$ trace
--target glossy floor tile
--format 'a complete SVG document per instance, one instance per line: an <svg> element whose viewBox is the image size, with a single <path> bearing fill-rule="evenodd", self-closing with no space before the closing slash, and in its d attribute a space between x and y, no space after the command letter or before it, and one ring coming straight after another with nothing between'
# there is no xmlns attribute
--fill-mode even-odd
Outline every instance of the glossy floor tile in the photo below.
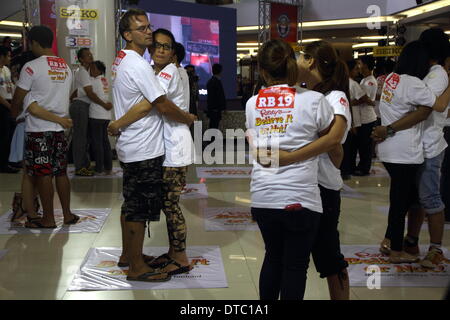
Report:
<svg viewBox="0 0 450 320"><path fill-rule="evenodd" d="M8 250L0 261L0 299L43 299L54 300L59 299L74 300L78 299L149 300L173 299L178 300L207 300L226 299L241 300L258 299L259 272L264 258L264 245L259 231L206 231L203 209L214 207L250 207L249 179L205 179L209 195L207 199L198 199L182 200L181 205L186 218L188 229L188 246L216 246L220 247L229 288L205 289L140 290L85 292L68 292L67 288L91 247L121 247L120 219L122 183L122 179L94 179L84 178L71 180L72 184L71 203L73 209L90 208L112 208L112 212L105 223L101 232L96 234L58 234L0 235L0 252ZM377 245L383 238L387 222L387 216L384 208L388 207L389 181L387 177L368 177L353 178L345 183L362 197L358 198L343 197L339 229L342 245L356 245L360 244ZM351 299L378 300L441 299L447 288L393 287L384 287L380 290L370 290L364 287L351 287ZM13 195L20 190L21 178L20 174L12 175L0 174L0 216L10 209ZM326 280L321 280L312 262L309 269L305 300L329 300L329 295ZM162 214L162 221L151 224L151 238L145 237L144 247L153 247L167 246L168 241L165 220ZM193 165L188 172L188 183L200 183ZM429 240L428 231L421 230L421 243L426 245ZM450 236L447 231L444 236L444 246L450 244ZM58 198L55 196L55 207L60 208Z"/></svg>

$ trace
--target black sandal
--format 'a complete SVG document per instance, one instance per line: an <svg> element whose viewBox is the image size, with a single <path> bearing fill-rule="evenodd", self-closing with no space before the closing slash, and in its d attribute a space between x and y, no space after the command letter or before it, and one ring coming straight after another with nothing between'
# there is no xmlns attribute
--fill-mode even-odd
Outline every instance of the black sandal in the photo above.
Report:
<svg viewBox="0 0 450 320"><path fill-rule="evenodd" d="M193 268L191 265L185 266L183 266L174 260L173 259L167 263L165 267L169 266L170 265L174 265L178 268L177 269L170 271L168 271L168 274L172 276L173 275L181 274L185 273L189 273Z"/></svg>
<svg viewBox="0 0 450 320"><path fill-rule="evenodd" d="M25 227L29 229L56 229L57 227L56 225L52 226L44 226L41 222L42 218L29 218L27 215L27 222L25 223ZM35 226L30 226L30 224L32 224Z"/></svg>
<svg viewBox="0 0 450 320"><path fill-rule="evenodd" d="M154 256L148 256L143 254L144 263L149 264L156 259L155 258ZM123 268L129 267L129 263L127 262L118 262L117 265L118 267Z"/></svg>
<svg viewBox="0 0 450 320"><path fill-rule="evenodd" d="M172 276L166 273L156 272L146 272L136 277L132 277L128 276L127 279L127 281L133 281L152 282L165 282L170 280ZM166 274L166 277L162 278L150 279L148 278L157 275L163 275Z"/></svg>
<svg viewBox="0 0 450 320"><path fill-rule="evenodd" d="M174 260L167 254L163 254L154 259L153 262L148 264L150 267L158 269L166 267L169 263L170 262ZM156 262L161 259L166 259L166 261L160 262Z"/></svg>
<svg viewBox="0 0 450 320"><path fill-rule="evenodd" d="M80 217L76 215L72 214L73 218L68 222L64 223L64 225L73 225L77 224L80 219Z"/></svg>

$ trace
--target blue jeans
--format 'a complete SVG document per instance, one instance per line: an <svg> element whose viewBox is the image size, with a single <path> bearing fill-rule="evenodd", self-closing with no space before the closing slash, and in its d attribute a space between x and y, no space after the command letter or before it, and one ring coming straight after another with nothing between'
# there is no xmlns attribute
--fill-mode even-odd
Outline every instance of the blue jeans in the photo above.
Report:
<svg viewBox="0 0 450 320"><path fill-rule="evenodd" d="M420 204L427 214L435 214L440 212L444 210L445 206L442 200L440 192L440 184L441 168L444 157L445 151L442 151L439 155L435 157L430 159L426 159L423 165L420 169L418 175L419 182L418 187Z"/></svg>

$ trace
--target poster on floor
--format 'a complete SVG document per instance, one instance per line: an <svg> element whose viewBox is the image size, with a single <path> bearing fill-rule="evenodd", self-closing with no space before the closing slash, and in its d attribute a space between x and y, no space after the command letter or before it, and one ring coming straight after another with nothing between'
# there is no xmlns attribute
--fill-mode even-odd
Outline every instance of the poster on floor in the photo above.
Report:
<svg viewBox="0 0 450 320"><path fill-rule="evenodd" d="M218 246L193 246L187 248L187 254L189 259L194 267L189 273L172 276L171 280L164 282L152 282L130 281L126 280L128 271L128 268L120 268L116 265L122 252L121 248L91 248L69 287L68 291L94 291L117 290L155 290L164 289L227 288L228 285L222 260L221 251ZM144 249L144 253L153 256L158 256L167 252L167 247L149 247Z"/></svg>
<svg viewBox="0 0 450 320"><path fill-rule="evenodd" d="M112 173L108 175L103 174L99 175L87 176L79 176L75 175L75 168L73 167L68 167L67 170L68 177L71 179L111 179L122 178L123 176L123 169L119 167L115 167L112 169Z"/></svg>
<svg viewBox="0 0 450 320"><path fill-rule="evenodd" d="M389 206L377 206L377 211L381 213L386 216L388 216L389 212ZM426 217L424 222L423 222L421 230L423 231L428 229L427 217ZM450 224L444 224L444 230L450 230ZM408 221L408 220L406 217L405 223L406 221L406 226Z"/></svg>
<svg viewBox="0 0 450 320"><path fill-rule="evenodd" d="M244 178L251 178L252 167L196 167L198 178L219 178L223 179Z"/></svg>
<svg viewBox="0 0 450 320"><path fill-rule="evenodd" d="M369 245L342 245L341 249L344 256L349 265L348 270L350 282L350 286L361 287L367 287L368 283L372 286L376 286L378 282L380 287L447 287L450 280L450 261L446 259L434 269L429 269L421 267L419 263L389 264L388 257L378 251L379 246ZM379 274L379 282L375 277L373 273L368 272L378 268ZM423 258L428 249L426 245L420 247L422 253L421 258ZM444 248L444 256L448 256L448 251Z"/></svg>
<svg viewBox="0 0 450 320"><path fill-rule="evenodd" d="M185 200L194 199L203 199L208 198L208 194L206 184L186 184L181 194L181 199Z"/></svg>
<svg viewBox="0 0 450 320"><path fill-rule="evenodd" d="M252 220L251 212L249 207L229 207L231 208L223 207L217 207L215 208L204 208L203 210L204 214L205 228L206 231L241 231L245 230L250 231L257 231L259 230L258 226L256 222Z"/></svg>
<svg viewBox="0 0 450 320"><path fill-rule="evenodd" d="M341 197L349 198L354 199L361 199L365 198L365 196L354 189L345 184L341 190Z"/></svg>
<svg viewBox="0 0 450 320"><path fill-rule="evenodd" d="M79 216L80 220L75 225L65 226L63 224L64 218L61 209L55 209L55 220L57 228L53 229L33 229L25 227L26 217L23 217L17 221L11 222L12 211L10 211L0 217L0 234L29 234L31 233L36 234L43 233L47 234L56 233L99 233L102 229L105 222L111 212L111 208L96 208L94 209L73 209L72 213Z"/></svg>

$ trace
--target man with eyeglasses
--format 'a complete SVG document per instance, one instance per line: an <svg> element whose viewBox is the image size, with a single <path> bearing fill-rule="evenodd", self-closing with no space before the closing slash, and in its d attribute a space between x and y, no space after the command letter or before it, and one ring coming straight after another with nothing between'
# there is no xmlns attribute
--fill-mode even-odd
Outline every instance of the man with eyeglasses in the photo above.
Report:
<svg viewBox="0 0 450 320"><path fill-rule="evenodd" d="M162 165L164 160L164 147L162 114L172 120L190 125L195 121L195 116L181 110L167 98L157 79L151 66L143 57L144 51L152 45L152 29L145 11L135 9L131 9L123 15L119 25L119 30L122 37L127 43L125 49L120 51L112 67L113 77L113 101L116 121L111 122L108 128L110 134L120 134L117 141L116 149L124 172L123 183L123 200L121 220L123 250L118 264L119 268L129 266L127 281L161 282L170 280L171 276L147 265L153 258L142 253L145 229L145 224L151 221L159 221L161 206Z"/></svg>

